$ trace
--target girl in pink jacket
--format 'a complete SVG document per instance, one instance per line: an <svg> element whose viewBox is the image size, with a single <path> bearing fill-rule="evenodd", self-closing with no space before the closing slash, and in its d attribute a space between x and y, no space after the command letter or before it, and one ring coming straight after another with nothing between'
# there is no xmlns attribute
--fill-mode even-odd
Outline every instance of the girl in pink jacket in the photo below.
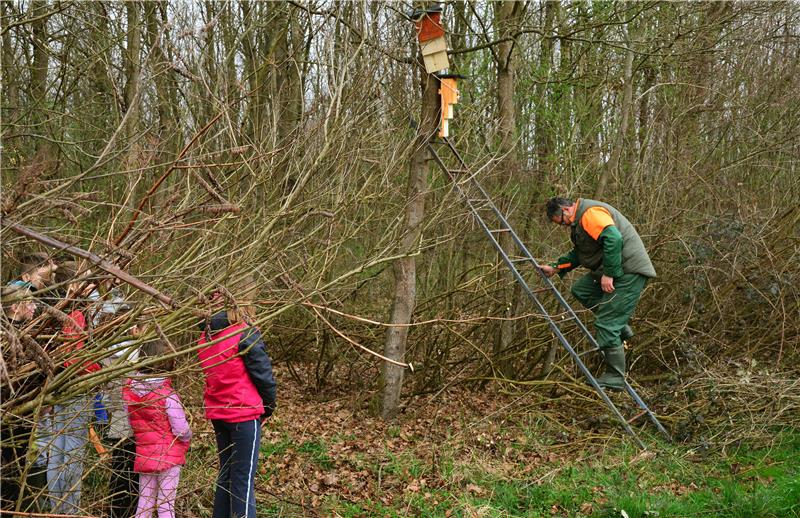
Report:
<svg viewBox="0 0 800 518"><path fill-rule="evenodd" d="M168 377L143 377L171 371L174 365L172 360L163 360L157 363L143 366L139 371L140 376L126 381L122 393L134 437L136 448L134 463L134 471L139 474L139 497L135 518L151 518L153 511L157 510L158 518L174 518L176 498L181 466L185 464L191 433L181 402ZM143 345L139 352L139 361L147 362L171 352L163 341L152 341Z"/></svg>

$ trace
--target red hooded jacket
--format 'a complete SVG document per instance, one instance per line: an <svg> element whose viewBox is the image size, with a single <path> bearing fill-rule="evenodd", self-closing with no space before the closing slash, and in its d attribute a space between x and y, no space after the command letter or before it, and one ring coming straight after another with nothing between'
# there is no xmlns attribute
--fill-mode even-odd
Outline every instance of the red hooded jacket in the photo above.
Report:
<svg viewBox="0 0 800 518"><path fill-rule="evenodd" d="M128 380L122 390L123 400L127 407L129 420L133 431L136 448L134 463L134 471L140 473L158 473L177 465L184 465L191 435L185 416L169 379L157 378L150 380L138 381ZM167 402L168 397L177 403L177 421L181 421L182 430L175 430L171 422Z"/></svg>
<svg viewBox="0 0 800 518"><path fill-rule="evenodd" d="M276 386L272 373L271 363L258 330L244 323L229 325L225 311L213 316L200 338L198 345L209 344L198 351L201 366L204 372L206 385L204 395L206 418L232 423L237 423L251 420L270 415L274 409Z"/></svg>

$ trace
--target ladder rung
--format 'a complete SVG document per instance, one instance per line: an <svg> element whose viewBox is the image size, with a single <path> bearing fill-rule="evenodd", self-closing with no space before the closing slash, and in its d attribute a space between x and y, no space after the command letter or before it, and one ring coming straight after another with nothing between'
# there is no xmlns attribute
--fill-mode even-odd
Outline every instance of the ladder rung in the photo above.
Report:
<svg viewBox="0 0 800 518"><path fill-rule="evenodd" d="M530 261L530 259L526 257L524 257L522 258L511 259L509 260L513 263Z"/></svg>
<svg viewBox="0 0 800 518"><path fill-rule="evenodd" d="M498 233L509 232L509 229L490 229L489 232L492 233Z"/></svg>

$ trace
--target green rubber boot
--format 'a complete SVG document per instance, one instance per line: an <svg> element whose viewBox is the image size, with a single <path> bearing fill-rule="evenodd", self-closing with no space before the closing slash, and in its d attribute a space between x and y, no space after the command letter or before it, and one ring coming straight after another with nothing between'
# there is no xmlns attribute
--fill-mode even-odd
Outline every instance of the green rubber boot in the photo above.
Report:
<svg viewBox="0 0 800 518"><path fill-rule="evenodd" d="M621 329L620 336L621 340L624 342L631 339L634 335L635 334L633 330L630 325L626 325Z"/></svg>
<svg viewBox="0 0 800 518"><path fill-rule="evenodd" d="M606 367L605 371L597 380L599 385L605 389L619 391L624 390L625 386L624 378L625 368L625 355L623 346L603 350Z"/></svg>

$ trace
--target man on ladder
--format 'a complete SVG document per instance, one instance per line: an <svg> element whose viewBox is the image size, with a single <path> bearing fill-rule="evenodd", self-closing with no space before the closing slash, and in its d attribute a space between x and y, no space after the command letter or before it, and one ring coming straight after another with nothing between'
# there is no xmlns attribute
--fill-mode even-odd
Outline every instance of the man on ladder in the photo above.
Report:
<svg viewBox="0 0 800 518"><path fill-rule="evenodd" d="M602 387L611 390L624 390L625 356L623 342L634 335L628 323L648 279L656 277L656 273L641 239L634 227L617 209L603 202L580 198L575 201L560 197L554 197L547 201L546 208L547 217L554 223L570 227L574 249L550 265L541 265L541 271L549 277L557 273L561 276L581 265L591 270L572 285L571 292L580 303L595 314L596 339L605 359L605 371L597 380Z"/></svg>

